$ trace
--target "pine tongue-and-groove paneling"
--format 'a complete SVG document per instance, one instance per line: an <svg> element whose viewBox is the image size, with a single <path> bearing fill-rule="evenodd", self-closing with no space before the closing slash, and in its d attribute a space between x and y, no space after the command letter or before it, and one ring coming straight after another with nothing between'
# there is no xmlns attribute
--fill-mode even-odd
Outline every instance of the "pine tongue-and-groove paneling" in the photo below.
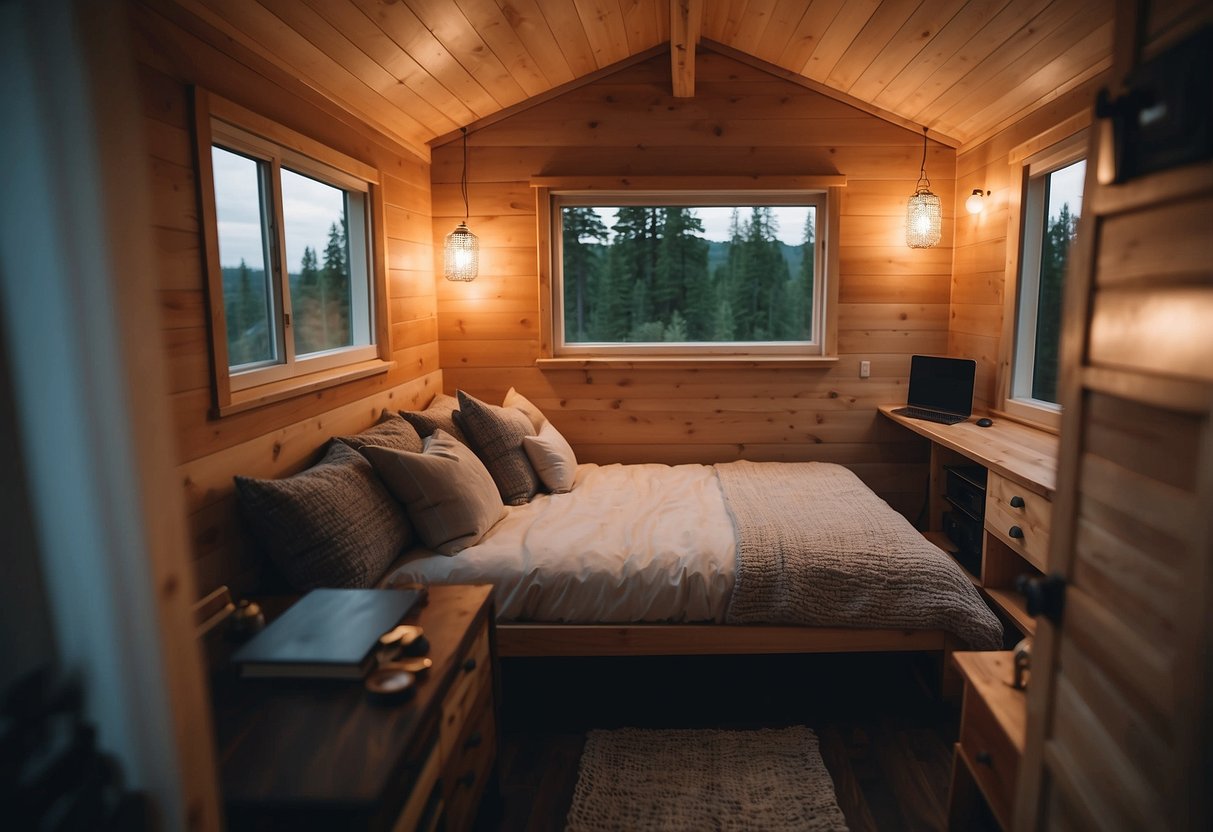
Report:
<svg viewBox="0 0 1213 832"><path fill-rule="evenodd" d="M198 587L202 594L225 582L238 591L251 589L258 577L262 558L252 550L236 513L231 476L281 477L308 466L330 434L355 432L373 424L383 407L408 408L424 405L441 386L433 264L429 164L272 69L232 42L222 51L213 44L226 42L204 28L190 32L150 8L132 5L132 28L154 192L154 237L159 255L163 342L169 358L172 407L180 473L187 500ZM192 143L189 84L197 84L380 169L386 206L391 358L395 366L387 373L219 419L210 417L212 399L204 277Z"/></svg>
<svg viewBox="0 0 1213 832"><path fill-rule="evenodd" d="M904 245L904 210L919 170L922 137L802 87L705 49L699 52L694 99L671 98L668 57L650 59L469 134L470 227L482 239L480 277L467 285L436 279L441 363L446 391L463 390L497 403L511 384L537 403L575 446L583 462L712 462L736 459L823 460L848 465L898 509L914 517L919 510L926 473L926 446L876 415L878 403L904 400L910 354L946 352L950 293L954 150L932 143L926 163L933 187L945 204L944 240L938 248L912 251ZM842 207L839 288L839 361L819 369L643 369L537 370L540 344L533 175L792 174L847 175ZM458 141L434 148L432 160L434 245L464 216L459 187L462 155ZM871 360L871 378L859 379L859 362Z"/></svg>
<svg viewBox="0 0 1213 832"><path fill-rule="evenodd" d="M1055 128L1065 123L1074 123L1074 130L1081 129L1081 113L1088 111L1103 75L1028 116L990 139L975 146L960 149L956 163L955 204L955 243L948 332L948 354L973 359L978 363L974 407L988 409L998 402L999 364L1003 357L1005 296L1008 261L1017 252L1019 229L1010 226L1019 208L1022 164L1009 160L1011 151L1051 130L1059 142L1067 137ZM974 188L990 191L981 214L969 216L963 204Z"/></svg>

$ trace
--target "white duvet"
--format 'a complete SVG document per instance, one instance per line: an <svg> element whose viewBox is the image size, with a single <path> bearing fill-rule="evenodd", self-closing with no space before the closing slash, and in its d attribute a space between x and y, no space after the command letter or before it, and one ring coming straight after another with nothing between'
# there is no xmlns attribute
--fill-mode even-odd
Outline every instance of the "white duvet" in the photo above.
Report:
<svg viewBox="0 0 1213 832"><path fill-rule="evenodd" d="M672 622L723 621L736 575L735 533L714 468L701 465L582 465L578 467L574 488L567 494L539 494L527 505L507 508L507 515L477 544L451 557L415 550L390 569L380 585L391 586L423 579L432 583L494 583L499 620L580 623Z"/></svg>

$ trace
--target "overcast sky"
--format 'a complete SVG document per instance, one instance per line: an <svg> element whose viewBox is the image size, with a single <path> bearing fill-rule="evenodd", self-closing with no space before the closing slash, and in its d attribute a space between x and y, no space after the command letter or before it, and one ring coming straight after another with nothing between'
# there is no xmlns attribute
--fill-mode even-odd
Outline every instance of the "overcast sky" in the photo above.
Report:
<svg viewBox="0 0 1213 832"><path fill-rule="evenodd" d="M249 158L215 147L212 156L214 170L221 264L225 267L237 267L242 259L254 270L264 269L261 235L260 201L255 163ZM299 273L305 246L313 248L321 265L331 225L335 222L339 225L344 211L344 198L341 190L283 168L282 180L288 271Z"/></svg>
<svg viewBox="0 0 1213 832"><path fill-rule="evenodd" d="M1059 214L1062 205L1068 203L1070 213L1075 216L1081 216L1083 185L1085 174L1085 160L1081 160L1050 174L1048 215L1050 220L1055 220Z"/></svg>

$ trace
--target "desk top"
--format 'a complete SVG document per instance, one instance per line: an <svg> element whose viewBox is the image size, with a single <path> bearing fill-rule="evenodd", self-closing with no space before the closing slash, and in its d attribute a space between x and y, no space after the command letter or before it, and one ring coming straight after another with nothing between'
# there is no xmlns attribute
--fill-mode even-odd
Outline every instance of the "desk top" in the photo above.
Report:
<svg viewBox="0 0 1213 832"><path fill-rule="evenodd" d="M904 405L879 405L879 412L886 417L932 441L963 455L977 463L1051 500L1055 489L1059 441L1057 436L999 417L992 417L994 424L984 429L976 425L977 416L953 425L945 425L904 416L891 411Z"/></svg>

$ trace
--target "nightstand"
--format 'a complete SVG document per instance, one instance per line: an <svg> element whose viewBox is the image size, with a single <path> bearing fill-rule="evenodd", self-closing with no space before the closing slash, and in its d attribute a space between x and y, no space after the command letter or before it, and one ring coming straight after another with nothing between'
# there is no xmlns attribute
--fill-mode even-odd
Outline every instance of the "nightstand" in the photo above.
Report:
<svg viewBox="0 0 1213 832"><path fill-rule="evenodd" d="M229 828L430 829L466 830L473 824L481 798L494 777L497 742L497 683L494 615L491 586L431 586L428 603L407 620L424 627L434 666L419 680L413 698L389 705L369 700L360 682L239 679L231 666L215 677L213 694L223 800Z"/></svg>
<svg viewBox="0 0 1213 832"><path fill-rule="evenodd" d="M964 680L964 689L959 740L954 749L953 773L949 803L949 829L962 830L972 829L980 810L978 802L983 800L1002 829L1010 829L1017 777L1026 735L1026 703L1024 691L1012 688L1013 652L956 652L953 658Z"/></svg>

